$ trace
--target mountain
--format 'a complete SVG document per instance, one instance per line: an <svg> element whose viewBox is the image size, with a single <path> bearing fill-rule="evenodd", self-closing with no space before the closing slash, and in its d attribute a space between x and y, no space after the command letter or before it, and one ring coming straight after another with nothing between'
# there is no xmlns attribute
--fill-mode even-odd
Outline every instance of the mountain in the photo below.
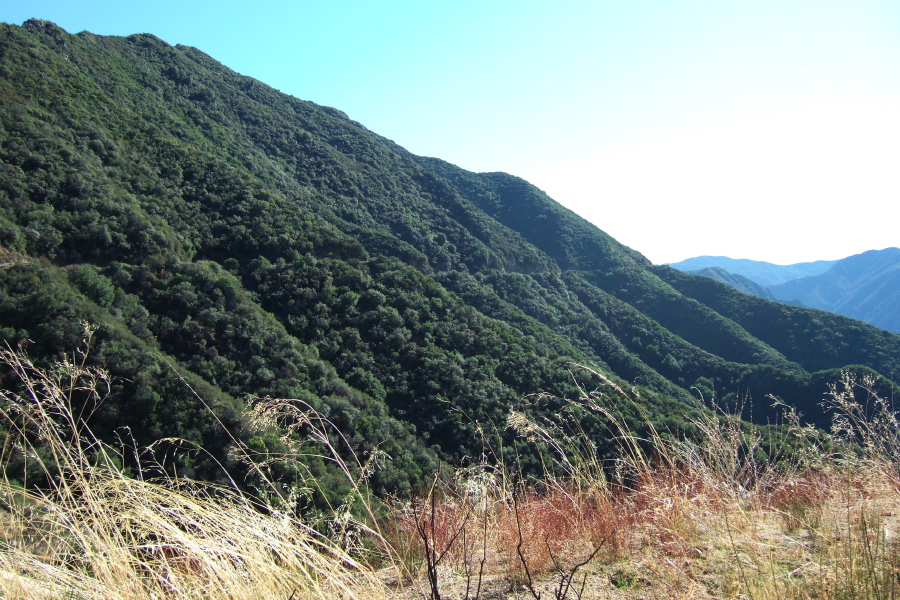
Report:
<svg viewBox="0 0 900 600"><path fill-rule="evenodd" d="M768 287L779 300L798 299L808 306L830 311L857 319L894 332L900 332L900 248L888 248L881 250L872 250L837 261L830 269L819 275L801 278Z"/></svg>
<svg viewBox="0 0 900 600"><path fill-rule="evenodd" d="M819 261L782 265L747 259L734 259L722 256L699 256L668 265L681 271L692 272L707 268L717 267L733 274L741 275L763 286L775 285L798 278L816 275L823 273L831 267L837 261Z"/></svg>
<svg viewBox="0 0 900 600"><path fill-rule="evenodd" d="M900 332L900 248L890 248L882 250L874 250L835 261L820 261L783 266L757 261L706 256L693 258L670 266L689 273L713 278L741 291L767 299L825 310L860 320L895 333ZM808 273L776 284L758 285L757 281L773 281L798 273ZM716 264L692 271L694 265ZM747 277L740 276L738 272L748 273ZM738 270L730 272L725 265Z"/></svg>
<svg viewBox="0 0 900 600"><path fill-rule="evenodd" d="M736 289L745 293L754 295L764 299L776 301L777 299L767 288L744 276L728 272L724 268L718 267L708 267L697 270L686 271L692 274L711 278L726 284Z"/></svg>
<svg viewBox="0 0 900 600"><path fill-rule="evenodd" d="M24 347L41 365L90 345L85 361L114 375L102 404L84 406L96 431L111 443L142 448L156 439L179 437L178 452L160 452L161 468L176 468L181 476L224 478L222 466L242 482L234 445L246 448L287 486L300 479L277 460L285 435L304 436L310 425L288 413L264 427L251 418L255 395L293 399L299 411L311 409L342 433L332 435L335 449L376 465L370 487L381 494L420 487L440 464L519 457L524 468L539 469L543 456L518 444L505 422L513 408L533 416L579 410L559 397L577 399L600 384L574 365L593 365L641 397L641 411L602 394L608 408L639 433L647 418L660 430L689 434L700 394L725 401L758 400L750 418L772 420L767 393L795 405L815 424L828 421L818 403L842 367L892 377L900 373L900 336L842 316L756 299L713 280L654 265L521 179L502 173L471 173L441 160L415 156L334 109L293 98L231 70L195 48L169 45L150 34L105 38L85 32L71 35L49 22L31 20L20 26L0 26L0 340ZM306 464L339 503L348 485L333 462L310 449ZM604 453L610 433L601 428L587 431Z"/></svg>

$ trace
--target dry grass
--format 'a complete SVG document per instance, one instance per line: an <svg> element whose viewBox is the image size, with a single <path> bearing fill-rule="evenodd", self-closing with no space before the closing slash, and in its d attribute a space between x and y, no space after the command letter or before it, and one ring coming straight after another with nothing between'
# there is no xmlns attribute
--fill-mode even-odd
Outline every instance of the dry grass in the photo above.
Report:
<svg viewBox="0 0 900 600"><path fill-rule="evenodd" d="M6 268L14 265L28 262L28 257L21 253L0 246L0 269Z"/></svg>
<svg viewBox="0 0 900 600"><path fill-rule="evenodd" d="M704 473L679 472L676 478L665 471L639 481L632 489L622 489L600 497L557 485L540 494L530 491L478 504L487 510L482 513L470 501L446 489L435 504L437 529L428 533L428 542L448 553L439 567L440 594L447 598L485 597L533 598L523 566L528 565L537 593L552 599L565 575L600 546L592 561L576 574L577 582L586 581L582 594L570 593L569 598L900 598L900 485L891 468L872 463L849 471L837 468L801 475L795 474L739 499L709 487ZM424 539L416 534L415 520L431 522L431 503L412 504L397 509L396 529L388 538L393 543L414 540L420 551L407 553L410 587L405 597L432 597L424 572ZM448 533L456 533L465 522L468 536L459 535L451 546ZM477 573L483 573L484 582L478 587Z"/></svg>
<svg viewBox="0 0 900 600"><path fill-rule="evenodd" d="M83 360L67 359L49 371L36 368L21 351L0 350L0 359L22 382L22 392L0 391L2 414L11 429L3 448L3 464L15 457L25 460L41 487L25 486L5 478L0 485L0 598L146 599L157 598L247 599L252 598L385 598L388 592L369 567L334 541L318 534L303 523L272 506L261 506L237 490L171 478L146 481L122 472L123 456L93 437L82 412L74 410L76 397L91 407L102 406L107 379L103 372L85 367Z"/></svg>
<svg viewBox="0 0 900 600"><path fill-rule="evenodd" d="M608 400L636 402L597 374L602 388L581 395L580 411L607 420L612 435L621 441L618 459L601 465L563 413L558 420L533 423L517 412L509 421L524 438L557 452L556 477L548 476L528 489L509 485L506 474L484 468L451 482L441 483L419 502L395 504L395 526L388 538L394 545L405 539L408 579L413 583L406 597L487 598L900 598L900 484L895 441L882 433L896 431L897 421L884 402L872 397L873 381L855 381L849 376L834 386L828 402L836 411L836 428L828 440L829 455L813 433L794 424L793 433L804 440L806 452L778 465L753 459L762 443L762 435L728 416L708 413L694 424L701 435L693 441L665 439L654 431L643 441L622 426ZM429 543L444 553L437 570L437 595L424 573ZM876 409L864 416L856 409L861 400ZM766 448L771 457L778 459L778 448Z"/></svg>
<svg viewBox="0 0 900 600"><path fill-rule="evenodd" d="M896 415L872 392L874 382L847 377L834 386L828 402L838 416L826 448L820 437L794 424L807 450L778 465L755 460L763 437L734 419L710 413L694 422L700 435L692 441L665 437L653 430L642 440L622 425L615 403L640 403L596 373L599 385L576 401L581 418L602 419L621 450L613 461L602 461L564 410L557 419L534 423L519 412L508 421L526 443L541 444L556 457L544 478L526 484L511 477L514 468L484 464L435 481L428 492L416 498L388 501L387 518L363 512L369 527L354 524L355 539L344 535L349 527L332 527L326 538L274 502L264 505L231 487L219 487L173 478L150 480L123 470L124 456L94 438L86 424L92 407L101 407L107 380L104 372L86 368L78 353L49 371L38 370L22 353L6 349L0 358L22 382L21 392L0 391L0 409L11 430L3 445L2 462L25 459L39 487L4 479L0 487L0 598L430 598L434 599L561 598L900 598L900 488ZM334 461L338 457L307 408L281 400L251 406L251 426L281 430L288 447L303 427ZM350 474L367 471L367 464L346 470L361 502L367 498L363 480ZM378 558L379 571L366 562L365 556ZM75 399L89 411L74 412Z"/></svg>

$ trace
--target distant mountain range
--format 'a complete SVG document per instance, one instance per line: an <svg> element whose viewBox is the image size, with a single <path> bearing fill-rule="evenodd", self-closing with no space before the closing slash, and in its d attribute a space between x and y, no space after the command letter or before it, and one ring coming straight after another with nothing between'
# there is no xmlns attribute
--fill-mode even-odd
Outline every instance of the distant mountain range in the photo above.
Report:
<svg viewBox="0 0 900 600"><path fill-rule="evenodd" d="M680 270L713 278L746 293L787 303L821 309L860 320L894 332L900 332L900 248L888 248L881 250L872 250L836 261L820 261L787 265L777 265L765 262L723 257L701 256L670 265Z"/></svg>
<svg viewBox="0 0 900 600"><path fill-rule="evenodd" d="M735 259L723 256L699 256L668 265L684 272L694 272L713 267L721 268L731 274L743 276L762 286L776 285L799 278L818 275L824 273L838 261L819 261L799 263L788 265L779 265L767 262L744 259Z"/></svg>

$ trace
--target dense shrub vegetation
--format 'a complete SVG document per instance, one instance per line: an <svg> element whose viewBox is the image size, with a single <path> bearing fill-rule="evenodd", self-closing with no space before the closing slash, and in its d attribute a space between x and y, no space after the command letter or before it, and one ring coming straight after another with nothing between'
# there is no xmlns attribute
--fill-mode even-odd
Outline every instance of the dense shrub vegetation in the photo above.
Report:
<svg viewBox="0 0 900 600"><path fill-rule="evenodd" d="M164 466L194 477L217 480L245 468L233 459L234 443L252 443L261 460L280 451L278 436L253 433L243 421L248 395L299 399L334 423L346 439L334 447L382 461L370 484L378 494L420 488L441 463L510 459L515 451L505 420L523 395L544 390L561 397L577 397L581 374L571 363L594 365L640 395L648 420L667 432L688 431L699 397L744 403L760 423L772 418L767 393L797 407L814 423L829 421L818 404L838 368L879 373L884 387L900 373L900 337L852 320L748 297L715 282L656 267L519 178L500 173L472 174L436 159L416 157L334 110L287 96L234 72L194 48L170 46L149 34L121 38L67 33L47 22L31 21L20 27L0 23L0 339L46 363L81 343L84 321L97 327L89 360L113 374L110 393L91 419L100 438L114 440L125 426L138 447L173 435L206 448L207 453L181 453ZM308 467L333 482L315 501L339 503L348 485L330 461L309 457ZM523 469L538 469L543 457L536 448L521 448ZM549 402L522 409L532 419L559 409ZM589 430L602 453L613 450L605 430ZM636 432L648 423L627 406L623 414ZM272 473L290 486L293 475L274 461Z"/></svg>

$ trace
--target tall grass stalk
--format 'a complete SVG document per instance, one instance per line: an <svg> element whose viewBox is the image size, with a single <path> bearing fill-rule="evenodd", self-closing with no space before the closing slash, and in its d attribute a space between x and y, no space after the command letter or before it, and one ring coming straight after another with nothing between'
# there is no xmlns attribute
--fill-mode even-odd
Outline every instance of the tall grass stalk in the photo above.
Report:
<svg viewBox="0 0 900 600"><path fill-rule="evenodd" d="M897 419L874 391L874 382L846 376L832 388L825 405L835 411L835 427L830 435L801 426L796 414L788 413L785 427L765 431L725 411L709 398L710 409L693 413L689 438L657 429L646 419L644 436L636 435L622 415L626 409L647 419L639 398L624 391L595 370L597 389L582 389L578 399L549 398L565 408L536 420L526 416L548 411L522 409L511 412L507 424L526 442L548 450L553 462L545 465L546 473L526 487L515 486L494 497L485 516L493 551L484 570L532 596L552 596L556 574L584 565L585 593L601 594L611 584L615 589L646 588L636 594L657 598L714 597L766 599L797 598L896 598L900 584L900 489L895 462ZM587 432L586 419L598 419L619 451L603 459ZM446 520L458 523L466 497L458 487L442 496L453 500L431 507ZM525 399L541 404L549 397L539 394Z"/></svg>
<svg viewBox="0 0 900 600"><path fill-rule="evenodd" d="M237 489L174 478L145 479L124 469L124 453L95 438L87 422L92 412L101 408L109 388L109 377L101 370L86 366L85 353L73 354L48 369L37 368L21 350L0 349L0 360L18 381L18 391L0 391L0 413L6 428L0 465L15 459L26 463L26 481L13 481L4 473L0 488L0 597L112 599L179 598L227 599L248 598L379 598L388 595L371 568L338 543L319 534L288 512L262 505Z"/></svg>

